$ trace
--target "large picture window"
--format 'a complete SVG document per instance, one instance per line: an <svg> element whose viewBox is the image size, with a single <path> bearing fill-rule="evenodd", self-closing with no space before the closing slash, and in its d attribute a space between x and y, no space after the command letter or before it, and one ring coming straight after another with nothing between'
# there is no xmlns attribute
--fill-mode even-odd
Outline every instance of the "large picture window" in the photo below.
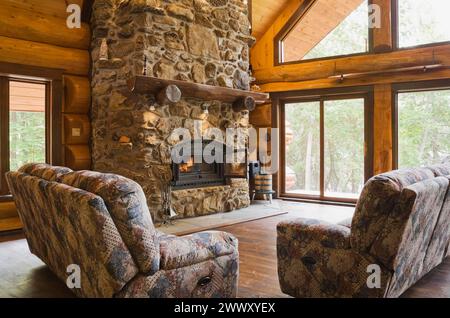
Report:
<svg viewBox="0 0 450 318"><path fill-rule="evenodd" d="M397 45L400 48L410 47L442 42L450 41L450 19L447 17L450 10L450 1L446 0L396 0L396 8L398 24Z"/></svg>
<svg viewBox="0 0 450 318"><path fill-rule="evenodd" d="M4 177L5 172L17 169L24 164L32 162L46 162L48 157L47 152L47 128L47 115L49 100L48 96L49 88L49 83L45 82L20 79L15 79L7 77L0 77L0 112L1 116L0 120L1 130L1 182L0 195L8 194L8 190Z"/></svg>
<svg viewBox="0 0 450 318"><path fill-rule="evenodd" d="M276 39L277 50L279 51L277 63L286 63L304 60L364 53L369 52L369 11L368 0L337 0L333 1L325 0L310 1L309 6L298 9L303 10L295 21L290 22Z"/></svg>
<svg viewBox="0 0 450 318"><path fill-rule="evenodd" d="M400 85L396 91L396 125L397 143L396 159L398 168L407 168L439 164L450 156L450 82L446 83L431 83L425 84L412 84Z"/></svg>
<svg viewBox="0 0 450 318"><path fill-rule="evenodd" d="M370 116L371 102L370 93L333 96L290 98L281 103L281 153L282 159L281 196L288 197L333 201L353 202L358 198L365 182L371 173L371 167L370 142L371 131Z"/></svg>

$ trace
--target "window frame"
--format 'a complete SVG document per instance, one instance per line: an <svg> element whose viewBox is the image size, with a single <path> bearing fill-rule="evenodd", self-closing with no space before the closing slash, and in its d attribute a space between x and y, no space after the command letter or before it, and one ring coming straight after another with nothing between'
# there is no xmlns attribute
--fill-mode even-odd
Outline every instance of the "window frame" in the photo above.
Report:
<svg viewBox="0 0 450 318"><path fill-rule="evenodd" d="M272 96L274 103L273 105L276 124L272 126L279 128L280 162L279 172L276 177L276 187L278 196L284 199L291 199L303 201L324 203L325 202L347 204L356 204L357 199L345 198L337 198L329 197L324 195L324 181L325 177L324 173L325 169L324 162L324 120L323 113L325 101L331 100L364 98L364 146L365 150L364 159L364 176L366 181L373 176L373 161L374 147L373 120L374 102L373 87L353 87L349 88L327 89L278 93ZM285 124L285 104L299 102L310 102L313 101L319 101L321 110L320 127L321 132L320 143L320 196L287 193L285 188L286 174L286 160L285 151L286 147L285 140L286 129Z"/></svg>
<svg viewBox="0 0 450 318"><path fill-rule="evenodd" d="M435 80L427 81L411 82L394 84L392 87L392 121L393 143L393 150L392 154L393 158L393 166L394 170L399 169L399 134L398 101L398 97L399 93L406 93L434 91L446 90L450 90L450 79L445 79L443 80Z"/></svg>
<svg viewBox="0 0 450 318"><path fill-rule="evenodd" d="M0 152L0 202L12 201L12 197L9 192L4 175L9 169L10 160L9 155L10 148L9 141L9 97L9 85L11 81L46 84L45 125L46 153L46 162L56 165L61 164L62 153L61 140L62 133L61 127L62 97L63 93L62 78L64 70L21 65L9 63L0 62L0 88L1 92L0 103L0 139L1 143Z"/></svg>
<svg viewBox="0 0 450 318"><path fill-rule="evenodd" d="M396 51L410 50L422 48L432 47L446 45L450 44L450 40L446 41L434 42L423 44L416 45L412 46L402 47L399 46L400 29L399 24L399 0L391 0L392 6L391 4L391 9L393 36L392 34L393 49Z"/></svg>
<svg viewBox="0 0 450 318"><path fill-rule="evenodd" d="M369 39L368 48L367 52L354 53L345 55L338 55L318 58L303 60L299 60L286 62L282 61L283 57L283 52L282 42L286 37L303 17L312 7L317 0L305 0L294 13L288 21L277 34L274 38L274 65L277 66L299 64L324 60L343 58L347 57L360 56L370 54L374 52L373 29L369 28L368 33ZM368 0L368 4L371 5L374 0Z"/></svg>

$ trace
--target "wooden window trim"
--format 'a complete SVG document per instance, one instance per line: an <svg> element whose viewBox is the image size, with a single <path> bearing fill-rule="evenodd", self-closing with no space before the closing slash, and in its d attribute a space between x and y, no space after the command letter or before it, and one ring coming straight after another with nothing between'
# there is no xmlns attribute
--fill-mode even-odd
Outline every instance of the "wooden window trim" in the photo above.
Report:
<svg viewBox="0 0 450 318"><path fill-rule="evenodd" d="M418 45L405 47L399 47L399 35L400 37L399 30L399 0L391 0L392 4L391 8L393 37L393 46L394 50L398 51L418 49L421 48L430 48L450 44L450 40L448 41L435 42Z"/></svg>
<svg viewBox="0 0 450 318"><path fill-rule="evenodd" d="M333 198L325 196L323 192L324 186L324 173L325 169L324 164L324 120L323 122L324 101L331 100L364 98L365 103L364 107L365 143L365 180L370 179L373 175L374 134L373 129L374 94L373 87L363 87L313 90L292 92L275 93L271 96L273 101L272 116L273 123L272 127L279 128L279 142L280 148L279 152L280 164L279 171L274 178L275 189L277 196L284 199L305 200L309 202L314 201L321 202L348 204L355 204L358 200L352 199ZM301 102L306 102L308 101L319 101L321 106L321 130L320 179L320 186L321 192L320 196L300 195L286 193L285 187L286 165L285 151L286 147L285 140L285 116L284 107L286 103Z"/></svg>
<svg viewBox="0 0 450 318"><path fill-rule="evenodd" d="M9 91L8 87L9 83L8 79L5 77L0 77L0 171L1 175L0 182L0 198L3 196L8 194L6 181L4 175L9 169L9 104Z"/></svg>
<svg viewBox="0 0 450 318"><path fill-rule="evenodd" d="M369 34L368 51L366 52L349 54L345 55L341 55L318 58L305 60L300 60L287 62L283 62L282 59L283 55L282 50L282 42L285 38L292 30L303 17L312 7L316 0L305 0L294 13L291 17L283 27L277 34L274 38L274 65L277 66L297 64L301 64L309 62L319 61L342 58L347 57L351 57L365 55L373 53L373 49L374 45L373 40L373 30L369 28ZM372 0L369 0L369 6L372 2Z"/></svg>
<svg viewBox="0 0 450 318"><path fill-rule="evenodd" d="M450 90L450 79L446 79L444 80L438 80L428 81L414 82L394 84L392 87L392 121L393 143L393 168L398 170L399 166L398 158L399 150L399 140L398 135L399 131L398 118L398 94L412 92L429 91Z"/></svg>
<svg viewBox="0 0 450 318"><path fill-rule="evenodd" d="M61 119L63 86L62 81L63 71L59 69L54 69L29 66L0 62L0 88L2 91L0 103L1 120L0 135L1 144L0 151L0 172L2 177L0 187L0 202L10 201L13 199L6 190L7 188L4 175L9 169L9 82L13 81L32 82L46 84L46 158L47 162L54 165L58 165L62 164L62 142Z"/></svg>

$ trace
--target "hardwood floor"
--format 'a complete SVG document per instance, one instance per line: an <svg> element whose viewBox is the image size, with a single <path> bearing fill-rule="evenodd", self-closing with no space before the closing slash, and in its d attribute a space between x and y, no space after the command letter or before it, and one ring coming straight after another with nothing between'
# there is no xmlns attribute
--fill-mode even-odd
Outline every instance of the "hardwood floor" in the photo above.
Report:
<svg viewBox="0 0 450 318"><path fill-rule="evenodd" d="M282 220L299 217L310 217L314 214L317 218L337 222L352 214L350 208L313 205L300 205L291 203L284 206L288 210L289 214L225 227L218 229L232 233L239 239L240 263L239 297L271 298L288 297L281 292L278 281L277 272L276 247L276 225ZM73 297L72 293L54 276L40 260L29 252L26 242L20 234L10 237L0 237L0 297ZM424 278L407 292L403 297L432 297L437 298L450 297L450 259L447 259L444 263Z"/></svg>

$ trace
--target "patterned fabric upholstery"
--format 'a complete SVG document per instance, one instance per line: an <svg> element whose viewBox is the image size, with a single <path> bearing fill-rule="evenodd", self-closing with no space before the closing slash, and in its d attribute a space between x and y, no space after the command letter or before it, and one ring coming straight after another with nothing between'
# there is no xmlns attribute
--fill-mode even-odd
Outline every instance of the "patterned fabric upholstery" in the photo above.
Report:
<svg viewBox="0 0 450 318"><path fill-rule="evenodd" d="M369 289L366 284L367 276L367 267L374 262L350 248L350 229L346 227L313 220L300 219L288 222L283 222L278 225L277 251L278 257L278 269L281 288L284 293L297 297L325 298L332 297L383 297L383 289ZM387 285L388 278L383 274L382 279L383 286Z"/></svg>
<svg viewBox="0 0 450 318"><path fill-rule="evenodd" d="M64 167L53 166L46 164L26 164L19 169L19 173L20 172L34 176L44 179L48 181L59 181L60 177L66 174L73 172L71 169Z"/></svg>
<svg viewBox="0 0 450 318"><path fill-rule="evenodd" d="M7 174L8 183L16 203L28 243L32 252L44 261L57 276L65 282L68 277L67 271L68 265L75 264L81 267L81 289L72 289L79 296L100 297L111 297L123 288L127 282L137 275L138 269L120 235L101 198L85 191L18 172L12 172Z"/></svg>
<svg viewBox="0 0 450 318"><path fill-rule="evenodd" d="M212 232L203 232L184 237L168 236L163 240L162 239L160 247L161 253L161 269L170 270L179 267L189 266L194 264L197 262L201 262L231 254L237 249L237 242L235 238L227 233L210 231Z"/></svg>
<svg viewBox="0 0 450 318"><path fill-rule="evenodd" d="M450 164L446 164L425 168L400 170L373 177L365 186L360 197L350 228L345 221L335 225L314 221L299 220L280 224L278 228L278 252L280 281L283 290L291 295L299 297L311 296L318 297L398 297L427 273L441 263L447 254L450 241L450 195L449 186ZM366 283L368 276L367 267L372 264L379 266L381 273L381 289L368 289Z"/></svg>
<svg viewBox="0 0 450 318"><path fill-rule="evenodd" d="M151 217L142 188L135 182L121 176L90 171L80 171L71 173L64 175L61 179L62 183L96 194L102 197L122 237L142 272L154 274L159 268L159 250Z"/></svg>
<svg viewBox="0 0 450 318"><path fill-rule="evenodd" d="M237 241L233 236L220 232L206 232L184 237L166 235L154 229L141 187L131 180L119 176L85 171L73 173L70 169L38 164L25 166L18 172L7 173L7 180L24 226L24 231L31 251L43 260L58 277L65 282L68 278L67 267L72 264L79 265L81 270L81 289L72 289L77 296L87 297L236 297L239 262Z"/></svg>
<svg viewBox="0 0 450 318"><path fill-rule="evenodd" d="M438 265L439 265L441 259L445 258L448 254L449 248L448 250L450 239L450 231L446 230L450 228L450 191L448 191L446 195L443 207L436 224L434 232L429 244L425 259L423 271L428 272ZM449 179L450 177L446 177Z"/></svg>
<svg viewBox="0 0 450 318"><path fill-rule="evenodd" d="M118 295L118 297L131 298L184 298L188 295L195 298L210 298L237 297L237 280L239 269L239 262L236 248L232 254L187 266L169 270L162 270L151 276L139 275L134 278Z"/></svg>

